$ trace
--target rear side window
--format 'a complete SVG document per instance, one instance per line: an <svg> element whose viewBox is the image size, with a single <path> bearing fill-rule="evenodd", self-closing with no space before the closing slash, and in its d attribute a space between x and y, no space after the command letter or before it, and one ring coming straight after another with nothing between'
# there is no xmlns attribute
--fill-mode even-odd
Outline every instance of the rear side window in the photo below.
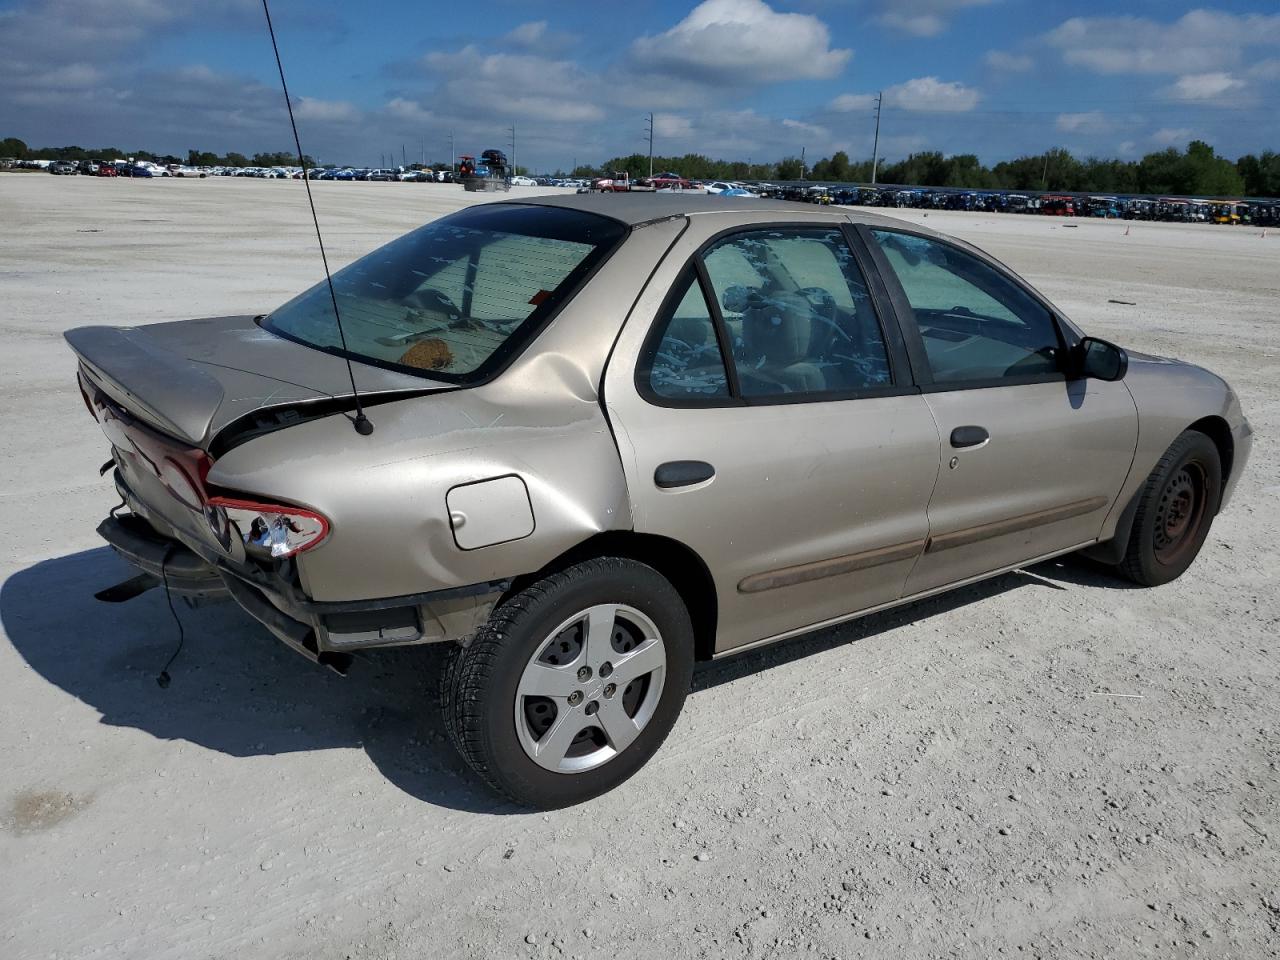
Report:
<svg viewBox="0 0 1280 960"><path fill-rule="evenodd" d="M1058 373L1060 341L1056 323L1048 310L1012 280L974 256L948 244L923 237L884 230L871 231L901 285L911 307L925 350L933 380L939 383L978 383Z"/></svg>
<svg viewBox="0 0 1280 960"><path fill-rule="evenodd" d="M669 306L660 317L649 340L641 364L641 378L646 381L650 392L659 398L681 401L711 398L728 398L730 394L724 360L718 343L713 320L701 287L693 271L687 271L681 282L682 290L668 300Z"/></svg>

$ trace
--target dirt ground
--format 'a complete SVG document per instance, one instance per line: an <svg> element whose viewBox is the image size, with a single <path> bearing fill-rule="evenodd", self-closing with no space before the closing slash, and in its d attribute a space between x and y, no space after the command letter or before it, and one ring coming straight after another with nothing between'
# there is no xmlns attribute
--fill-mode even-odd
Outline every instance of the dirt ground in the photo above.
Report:
<svg viewBox="0 0 1280 960"><path fill-rule="evenodd" d="M434 649L373 654L345 680L306 664L229 605L180 612L187 636L168 691L153 681L177 637L161 593L115 607L91 596L127 573L93 532L114 499L98 472L108 447L78 397L62 330L87 323L127 324L270 309L321 276L301 184L240 180L117 181L0 173L0 617L0 958L368 958L1171 957L1261 958L1280 955L1280 556L1280 446L1280 237L1252 229L911 211L906 215L984 246L1034 282L1087 330L1141 350L1198 361L1230 380L1258 434L1251 464L1195 566L1174 585L1135 590L1080 561L1053 562L798 641L703 667L672 738L625 787L575 810L531 815L497 802L468 775L443 738L433 702ZM457 186L316 183L317 204L335 265L466 201Z"/></svg>

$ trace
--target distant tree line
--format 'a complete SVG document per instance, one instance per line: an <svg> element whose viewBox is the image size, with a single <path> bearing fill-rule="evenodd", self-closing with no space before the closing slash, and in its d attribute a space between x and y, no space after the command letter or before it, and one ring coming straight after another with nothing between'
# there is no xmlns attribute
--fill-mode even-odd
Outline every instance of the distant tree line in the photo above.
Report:
<svg viewBox="0 0 1280 960"><path fill-rule="evenodd" d="M1171 147L1135 160L1080 158L1061 148L987 166L974 154L946 155L937 151L916 152L901 160L880 163L876 176L879 183L963 188L1211 196L1280 197L1280 153L1269 150L1231 160L1217 155L1211 145L1196 139L1183 152ZM653 157L653 172L673 171L693 180L811 180L827 182L870 183L871 161L851 161L846 152L840 151L805 168L797 156L766 164L712 159L700 154ZM123 151L115 147L87 148L77 146L32 148L17 138L0 139L0 156L19 159L72 160L131 156L160 163L185 163L195 166L267 167L295 165L296 155L286 151L246 155L232 151L224 155L191 149L185 158L143 150ZM648 175L650 163L647 153L612 158L599 167L579 166L570 175L577 177L596 177L626 170L633 179Z"/></svg>
<svg viewBox="0 0 1280 960"><path fill-rule="evenodd" d="M163 164L187 164L193 166L265 167L280 166L293 166L297 164L297 154L288 151L255 153L252 157L236 152L220 155L209 151L189 150L185 158L170 154L160 154L141 149L126 151L114 146L91 148L75 146L32 148L18 138L9 137L0 140L0 157L9 157L17 159L78 161L92 159L114 159L131 157ZM316 162L309 156L305 156L307 166L313 166Z"/></svg>
<svg viewBox="0 0 1280 960"><path fill-rule="evenodd" d="M923 186L1103 193L1273 197L1280 196L1280 153L1270 150L1241 157L1233 162L1216 154L1209 144L1196 140L1183 151L1171 147L1132 161L1091 157L1081 159L1061 148L987 166L974 154L945 155L936 151L914 153L902 160L880 163L876 176L879 183ZM698 154L653 158L653 172L673 171L693 180L809 180L828 182L870 183L871 160L853 162L842 150L804 170L799 157L789 157L771 165L712 159ZM626 170L632 178L647 176L650 167L647 153L609 159L599 167L580 166L571 173L577 177L603 176Z"/></svg>

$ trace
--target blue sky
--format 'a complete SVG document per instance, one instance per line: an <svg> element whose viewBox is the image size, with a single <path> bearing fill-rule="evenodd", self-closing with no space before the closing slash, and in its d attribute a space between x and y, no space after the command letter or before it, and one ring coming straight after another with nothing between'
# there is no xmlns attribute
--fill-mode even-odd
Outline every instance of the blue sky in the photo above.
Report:
<svg viewBox="0 0 1280 960"><path fill-rule="evenodd" d="M1280 9L1274 3L1225 1L1202 7L1163 0L1129 0L1120 16L1115 5L1089 0L691 0L447 3L273 0L272 10L306 150L322 160L374 165L385 152L447 159L451 132L461 153L506 146L514 122L520 164L548 170L644 149L645 115L656 113L657 151L770 161L805 150L811 161L843 148L855 159L871 156L872 96L884 90L881 154L893 158L921 149L976 153L990 162L1061 145L1081 154L1132 157L1200 136L1230 157L1280 146ZM291 143L259 0L0 0L0 132L36 145L103 144L176 152L285 150Z"/></svg>

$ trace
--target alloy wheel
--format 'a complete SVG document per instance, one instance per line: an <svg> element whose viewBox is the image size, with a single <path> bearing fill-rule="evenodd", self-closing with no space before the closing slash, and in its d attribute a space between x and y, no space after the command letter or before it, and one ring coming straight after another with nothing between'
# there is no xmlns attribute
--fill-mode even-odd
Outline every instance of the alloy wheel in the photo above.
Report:
<svg viewBox="0 0 1280 960"><path fill-rule="evenodd" d="M521 674L515 697L514 718L519 741L528 756L539 766L558 773L578 773L598 767L624 751L644 729L658 707L665 679L667 658L663 639L653 621L636 609L622 604L599 604L578 613L561 623L537 648Z"/></svg>

